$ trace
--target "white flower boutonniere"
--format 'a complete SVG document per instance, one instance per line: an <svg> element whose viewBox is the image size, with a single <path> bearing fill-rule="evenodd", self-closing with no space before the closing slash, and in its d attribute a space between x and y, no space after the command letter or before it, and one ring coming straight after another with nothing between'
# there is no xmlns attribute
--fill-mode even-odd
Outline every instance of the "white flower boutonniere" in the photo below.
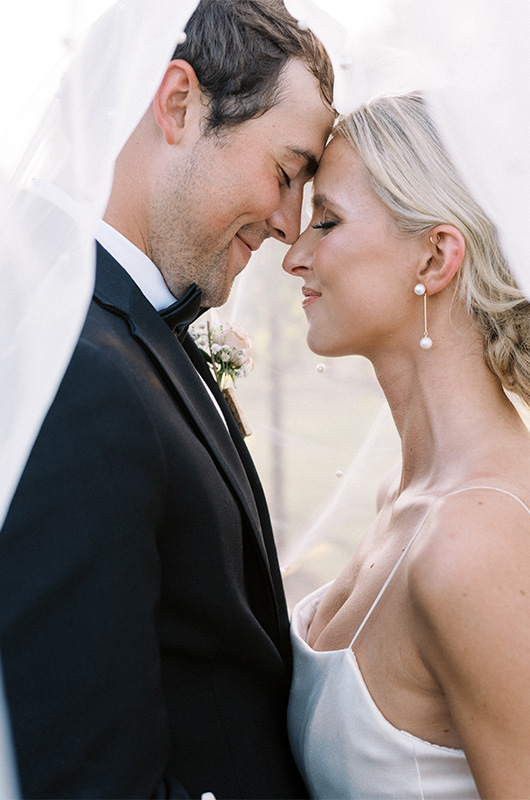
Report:
<svg viewBox="0 0 530 800"><path fill-rule="evenodd" d="M236 399L234 391L236 378L245 377L252 371L254 364L252 353L252 343L246 331L238 325L226 323L214 328L208 323L198 323L190 328L190 332L198 348L202 351L219 386L237 422L243 436L248 436L251 432L243 416Z"/></svg>

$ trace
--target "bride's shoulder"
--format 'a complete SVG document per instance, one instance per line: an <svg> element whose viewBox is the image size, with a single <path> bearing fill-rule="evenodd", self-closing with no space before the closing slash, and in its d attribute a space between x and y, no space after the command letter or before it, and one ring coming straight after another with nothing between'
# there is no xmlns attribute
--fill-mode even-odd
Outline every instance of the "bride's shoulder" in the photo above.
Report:
<svg viewBox="0 0 530 800"><path fill-rule="evenodd" d="M530 712L528 685L530 606L530 516L525 499L510 489L466 487L466 491L454 492L436 501L427 519L424 538L418 537L414 543L418 545L409 564L407 597L410 603L414 641L421 660L445 696L468 757L481 770L475 776L484 778L490 764L494 770L500 754L515 751L521 760L528 749L528 716Z"/></svg>
<svg viewBox="0 0 530 800"><path fill-rule="evenodd" d="M494 481L488 479L471 481L438 497L433 508L433 522L464 520L468 523L477 522L482 525L488 525L488 517L493 521L498 514L502 516L515 514L530 523L530 492L528 487L524 485L518 485L513 481L495 477Z"/></svg>
<svg viewBox="0 0 530 800"><path fill-rule="evenodd" d="M421 603L434 608L443 597L461 598L475 596L478 601L483 592L491 592L492 587L500 582L505 586L523 584L530 595L530 497L522 495L514 489L483 485L470 485L444 495L434 503L411 554L409 576L412 591Z"/></svg>

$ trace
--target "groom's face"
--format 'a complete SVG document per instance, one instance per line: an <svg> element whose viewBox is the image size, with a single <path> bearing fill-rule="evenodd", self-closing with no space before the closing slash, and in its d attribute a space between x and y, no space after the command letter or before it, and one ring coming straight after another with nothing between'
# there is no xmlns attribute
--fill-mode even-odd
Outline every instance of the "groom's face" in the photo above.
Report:
<svg viewBox="0 0 530 800"><path fill-rule="evenodd" d="M290 60L280 78L279 103L260 117L245 122L220 134L202 135L199 131L194 147L176 162L174 172L168 171L159 186L151 208L151 256L161 270L170 289L178 297L193 281L203 289L203 305L218 306L227 300L234 278L244 269L254 251L270 236L290 245L299 236L303 186L312 176L320 159L333 122L333 115L322 99L317 79L298 60Z"/></svg>

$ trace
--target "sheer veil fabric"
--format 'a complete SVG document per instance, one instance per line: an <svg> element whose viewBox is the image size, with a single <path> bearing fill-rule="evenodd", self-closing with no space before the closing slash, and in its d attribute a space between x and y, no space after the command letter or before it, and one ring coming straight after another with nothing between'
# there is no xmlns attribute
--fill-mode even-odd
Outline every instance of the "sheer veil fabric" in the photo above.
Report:
<svg viewBox="0 0 530 800"><path fill-rule="evenodd" d="M124 0L115 4L98 20L80 47L73 47L73 61L22 160L2 193L0 210L4 222L0 236L0 279L3 290L0 295L0 383L2 414L0 418L0 524L2 522L33 443L70 358L86 314L94 283L94 229L105 208L110 190L114 160L151 101L176 44L176 40L196 5L195 0L149 0Z"/></svg>
<svg viewBox="0 0 530 800"><path fill-rule="evenodd" d="M335 577L374 516L377 485L387 469L400 461L400 446L393 422L369 365L361 358L322 359L304 350L305 318L301 308L300 283L278 269L280 244L272 243L269 251L258 251L221 316L236 319L255 337L256 371L237 387L255 433L249 440L269 497L290 606L313 589ZM526 82L529 68L530 5L523 0L386 0L371 4L371 17L366 17L366 3L347 0L285 0L290 11L319 35L333 58L337 83L335 98L339 113L347 114L361 102L380 95L423 90L453 157L476 197L495 222L508 261L523 290L530 298L530 262L525 251L530 208L530 103ZM323 7L337 18L331 22L322 14ZM310 222L307 212L302 227Z"/></svg>
<svg viewBox="0 0 530 800"><path fill-rule="evenodd" d="M0 233L0 390L2 413L0 417L0 524L4 517L35 438L69 360L86 313L94 279L93 231L106 205L115 157L149 104L180 34L196 4L195 0L122 0L112 5L100 0L100 7L110 6L78 47L71 35L64 60L72 62L24 157L2 188L0 203L4 224ZM256 370L237 388L255 434L248 440L269 495L290 599L332 577L373 514L375 489L380 473L400 457L396 435L369 365L356 358L323 361L307 351L298 284L280 270L283 248L270 241L256 255L238 280L226 307L211 313L213 319L237 321L247 328L255 342ZM340 113L346 114L363 101L379 94L420 89L426 92L453 153L479 199L496 221L507 256L524 289L530 295L530 272L524 252L526 223L530 207L530 109L525 82L529 57L525 49L530 29L530 6L523 0L377 0L368 15L363 0L287 0L288 10L322 39L332 57L336 74L335 102ZM84 5L74 0L62 0L65 8Z"/></svg>
<svg viewBox="0 0 530 800"><path fill-rule="evenodd" d="M178 38L196 4L196 0L121 0L113 5L101 0L101 9L108 8L79 46L72 37L63 60L72 62L31 141L25 155L0 188L0 448L0 528L35 439L69 361L86 315L94 280L94 231L109 196L115 158L151 101ZM400 458L394 426L370 366L361 359L322 360L307 350L299 284L280 270L284 248L272 240L257 252L235 286L227 307L211 312L212 322L230 320L245 326L254 341L255 371L237 384L240 401L254 432L248 441L269 498L290 603L335 576L374 514L376 486L383 472ZM442 132L478 198L496 221L508 259L525 292L530 296L530 270L525 252L530 206L530 103L527 86L530 3L519 0L379 0L367 22L365 0L286 0L290 12L322 38L332 57L337 77L336 104L342 114L377 94L423 89L433 105ZM64 0L65 6L92 5L90 0ZM49 5L49 24L53 25L53 3Z"/></svg>
<svg viewBox="0 0 530 800"><path fill-rule="evenodd" d="M9 177L3 179L0 188L0 286L0 529L24 466L71 357L91 299L95 274L94 230L105 209L110 190L115 158L150 103L186 22L196 6L196 0L124 0L110 7L79 46L72 34L65 43L65 61L72 62L32 139L27 136L27 116L21 112L19 123L11 126L10 135L26 140L29 148ZM17 797L16 779L9 736L8 715L0 688L0 796ZM50 3L46 24L61 26L75 10L75 1L66 4ZM27 106L46 105L47 82L38 91L32 86ZM43 59L33 50L35 83L39 83ZM25 41L15 43L24 49Z"/></svg>

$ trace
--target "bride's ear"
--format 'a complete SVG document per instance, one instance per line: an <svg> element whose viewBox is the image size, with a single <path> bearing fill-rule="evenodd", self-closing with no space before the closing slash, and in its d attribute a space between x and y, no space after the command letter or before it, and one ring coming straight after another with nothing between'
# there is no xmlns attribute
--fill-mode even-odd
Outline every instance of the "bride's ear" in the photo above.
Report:
<svg viewBox="0 0 530 800"><path fill-rule="evenodd" d="M419 281L425 284L428 294L431 295L441 291L451 282L464 258L466 246L464 237L457 227L450 225L438 225L425 235L426 255L426 260L419 274Z"/></svg>

